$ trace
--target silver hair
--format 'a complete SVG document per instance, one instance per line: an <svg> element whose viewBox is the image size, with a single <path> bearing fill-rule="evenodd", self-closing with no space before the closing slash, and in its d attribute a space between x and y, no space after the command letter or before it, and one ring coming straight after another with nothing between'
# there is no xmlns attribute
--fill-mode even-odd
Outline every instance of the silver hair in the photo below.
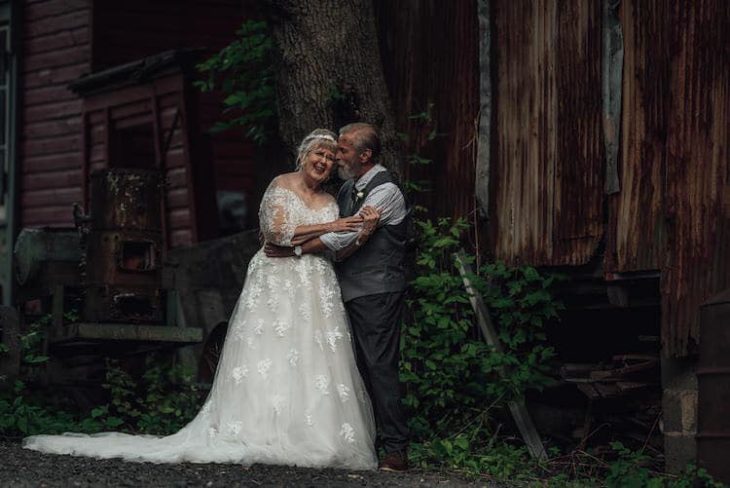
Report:
<svg viewBox="0 0 730 488"><path fill-rule="evenodd" d="M360 122L355 122L343 126L339 131L340 136L345 135L351 135L353 139L353 144L358 153L361 153L368 149L371 149L371 160L376 161L382 151L381 143L377 128L372 124Z"/></svg>
<svg viewBox="0 0 730 488"><path fill-rule="evenodd" d="M324 147L334 152L336 151L337 141L337 137L335 133L327 129L317 128L304 137L297 150L296 168L299 169L301 166L303 161L312 150L322 147Z"/></svg>

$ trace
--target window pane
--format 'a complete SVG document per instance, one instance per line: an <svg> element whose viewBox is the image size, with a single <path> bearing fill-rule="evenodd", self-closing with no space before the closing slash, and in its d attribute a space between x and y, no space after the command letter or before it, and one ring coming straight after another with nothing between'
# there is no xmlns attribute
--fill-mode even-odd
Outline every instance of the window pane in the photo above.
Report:
<svg viewBox="0 0 730 488"><path fill-rule="evenodd" d="M112 131L110 139L111 147L111 162L110 166L117 167L147 169L153 169L156 165L156 158L154 132L153 124L149 123L147 124L121 128L115 127Z"/></svg>

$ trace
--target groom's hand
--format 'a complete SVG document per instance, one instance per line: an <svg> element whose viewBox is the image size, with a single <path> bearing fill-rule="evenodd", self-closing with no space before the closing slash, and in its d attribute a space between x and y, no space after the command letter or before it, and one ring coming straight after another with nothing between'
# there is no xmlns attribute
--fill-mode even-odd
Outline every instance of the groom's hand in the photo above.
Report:
<svg viewBox="0 0 730 488"><path fill-rule="evenodd" d="M294 252L293 247L279 246L271 243L267 243L264 247L264 251L267 257L289 257L294 256Z"/></svg>
<svg viewBox="0 0 730 488"><path fill-rule="evenodd" d="M379 222L380 216L380 212L375 208L371 206L366 206L361 209L359 214L363 219L363 224L362 233L369 236L374 231L377 226Z"/></svg>

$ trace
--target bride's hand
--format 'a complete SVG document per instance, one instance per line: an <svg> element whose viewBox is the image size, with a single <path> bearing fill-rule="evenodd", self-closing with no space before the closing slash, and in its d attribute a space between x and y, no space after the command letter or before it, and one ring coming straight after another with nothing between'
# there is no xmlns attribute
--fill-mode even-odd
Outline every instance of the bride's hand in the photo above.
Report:
<svg viewBox="0 0 730 488"><path fill-rule="evenodd" d="M329 226L330 227L329 232L353 232L361 230L364 218L360 215L356 215L354 216L341 218L330 223Z"/></svg>

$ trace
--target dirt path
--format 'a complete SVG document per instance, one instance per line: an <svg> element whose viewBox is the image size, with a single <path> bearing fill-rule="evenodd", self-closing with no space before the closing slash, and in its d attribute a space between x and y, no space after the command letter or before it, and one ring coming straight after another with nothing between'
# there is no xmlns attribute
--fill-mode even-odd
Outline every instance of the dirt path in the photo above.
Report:
<svg viewBox="0 0 730 488"><path fill-rule="evenodd" d="M491 486L483 482L469 482L457 476L414 470L404 474L373 472L351 472L336 470L323 470L257 465L247 470L234 465L206 464L157 465L148 463L132 463L115 460L98 460L86 458L45 454L22 449L19 444L11 442L0 442L0 486L5 487L210 487L260 487L264 486L329 487L352 487L357 486L384 487L440 486L444 487Z"/></svg>

